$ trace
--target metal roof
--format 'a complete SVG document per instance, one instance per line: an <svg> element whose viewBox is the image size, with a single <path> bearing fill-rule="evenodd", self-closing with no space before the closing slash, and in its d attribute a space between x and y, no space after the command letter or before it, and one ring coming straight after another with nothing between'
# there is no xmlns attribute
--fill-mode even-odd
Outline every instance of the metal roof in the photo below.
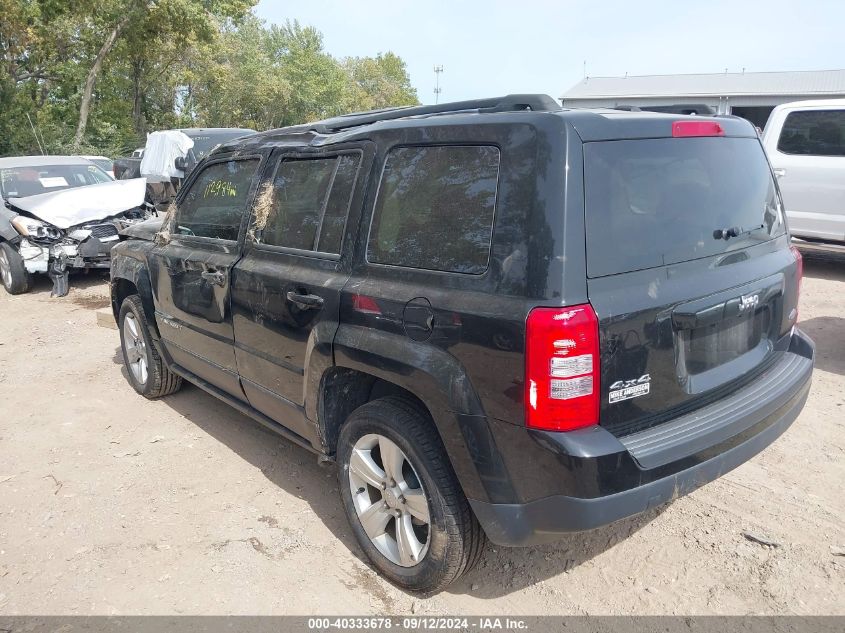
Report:
<svg viewBox="0 0 845 633"><path fill-rule="evenodd" d="M576 84L560 97L565 101L582 99L695 96L806 95L845 95L845 70L825 70L818 71L754 72L698 74L629 76L625 77L587 77Z"/></svg>

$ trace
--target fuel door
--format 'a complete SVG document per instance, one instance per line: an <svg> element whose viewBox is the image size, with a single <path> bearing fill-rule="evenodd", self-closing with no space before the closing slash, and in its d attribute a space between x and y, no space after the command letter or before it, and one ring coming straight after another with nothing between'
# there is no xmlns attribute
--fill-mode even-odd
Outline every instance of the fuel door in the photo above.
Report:
<svg viewBox="0 0 845 633"><path fill-rule="evenodd" d="M429 300L423 297L418 297L409 301L405 306L403 312L403 325L406 335L413 340L418 341L425 341L430 337L434 329L434 324L435 316Z"/></svg>

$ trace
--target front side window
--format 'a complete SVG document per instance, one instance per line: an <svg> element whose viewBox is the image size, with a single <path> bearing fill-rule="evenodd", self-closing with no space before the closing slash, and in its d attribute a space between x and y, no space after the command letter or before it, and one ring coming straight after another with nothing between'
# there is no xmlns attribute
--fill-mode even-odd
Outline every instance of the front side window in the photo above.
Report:
<svg viewBox="0 0 845 633"><path fill-rule="evenodd" d="M173 233L183 235L203 237L235 241L238 237L239 229L254 175L259 162L258 158L246 160L232 160L208 165L193 182L189 190L179 204L175 215Z"/></svg>
<svg viewBox="0 0 845 633"><path fill-rule="evenodd" d="M777 148L781 153L800 155L829 156L845 156L845 110L816 110L793 112L789 113L784 123L778 142Z"/></svg>
<svg viewBox="0 0 845 633"><path fill-rule="evenodd" d="M386 161L375 207L368 245L368 262L431 270L481 275L487 269L491 244L500 156L498 148L491 146L427 146L423 147L400 147L391 151Z"/></svg>
<svg viewBox="0 0 845 633"><path fill-rule="evenodd" d="M255 240L262 244L311 251L339 254L347 216L360 160L360 154L345 154L325 158L285 159L279 164L269 189L262 192L256 205Z"/></svg>

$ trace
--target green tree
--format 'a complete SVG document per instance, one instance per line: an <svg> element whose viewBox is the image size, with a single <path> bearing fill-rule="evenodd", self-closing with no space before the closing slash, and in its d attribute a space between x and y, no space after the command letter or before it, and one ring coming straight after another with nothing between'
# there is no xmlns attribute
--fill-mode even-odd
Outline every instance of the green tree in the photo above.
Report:
<svg viewBox="0 0 845 633"><path fill-rule="evenodd" d="M335 58L326 51L320 31L293 21L277 26L268 26L250 12L253 0L0 0L0 154L85 152L119 155L142 144L147 130L194 126L243 126L259 130L304 122L351 111L417 103L404 62L391 51L372 57Z"/></svg>
<svg viewBox="0 0 845 633"><path fill-rule="evenodd" d="M280 64L273 56L267 31L260 20L253 16L248 16L241 25L227 24L214 42L199 47L187 65L184 77L186 98L183 116L188 122L221 127L238 126L265 129L279 124L279 107L290 99L291 88Z"/></svg>
<svg viewBox="0 0 845 633"><path fill-rule="evenodd" d="M227 17L237 19L243 17L254 4L254 0L128 0L124 3L117 3L112 0L89 0L83 5L94 33L93 38L102 42L95 55L87 73L81 96L78 124L73 142L73 149L77 151L82 142L87 124L94 85L106 58L125 29L133 29L136 33L135 39L136 48L139 42L137 34L153 35L139 43L145 46L155 46L168 37L179 44L185 45L194 38L208 42L214 35L216 24L215 19ZM137 90L140 85L138 78L143 66L138 56L134 58Z"/></svg>
<svg viewBox="0 0 845 633"><path fill-rule="evenodd" d="M254 15L239 25L229 25L223 32L220 41L203 48L196 60L197 70L191 72L191 95L192 117L216 126L247 125L259 129L302 123L356 110L416 104L418 100L403 61L393 53L381 54L374 58L363 57L337 60L324 50L322 34L314 28L292 21L280 26L267 27Z"/></svg>
<svg viewBox="0 0 845 633"><path fill-rule="evenodd" d="M377 54L376 58L368 57L351 57L344 60L344 67L351 80L353 93L352 102L364 109L377 109L391 106L414 105L419 103L416 91L411 85L405 62L398 56L391 52Z"/></svg>

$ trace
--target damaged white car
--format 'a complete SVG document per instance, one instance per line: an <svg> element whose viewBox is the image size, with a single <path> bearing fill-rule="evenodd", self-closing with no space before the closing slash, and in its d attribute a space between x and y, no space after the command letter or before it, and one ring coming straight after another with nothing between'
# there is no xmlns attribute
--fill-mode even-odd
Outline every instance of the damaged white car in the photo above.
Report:
<svg viewBox="0 0 845 633"><path fill-rule="evenodd" d="M26 157L0 158L0 190L4 203L0 210L0 281L8 293L17 294L26 292L31 287L31 275L38 273L48 274L53 281L52 296L64 296L68 291L68 272L73 269L84 270L110 267L110 249L118 240L119 231L134 223L142 221L150 216L150 208L145 202L145 178L114 182L99 166L79 157L34 156Z"/></svg>

